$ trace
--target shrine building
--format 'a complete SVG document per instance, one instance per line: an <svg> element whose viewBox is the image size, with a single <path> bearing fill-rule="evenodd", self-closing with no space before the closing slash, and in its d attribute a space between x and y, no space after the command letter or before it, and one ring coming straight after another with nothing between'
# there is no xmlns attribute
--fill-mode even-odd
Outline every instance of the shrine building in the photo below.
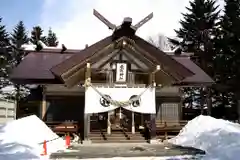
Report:
<svg viewBox="0 0 240 160"><path fill-rule="evenodd" d="M160 124L171 126L179 126L182 120L182 88L187 87L202 87L211 85L214 81L185 54L167 53L157 48L142 38L136 35L136 31L145 23L153 17L152 13L134 26L130 18L125 18L122 24L118 26L114 25L101 16L95 9L93 14L106 24L109 28L113 30L112 34L90 46L86 46L83 50L74 50L68 49L64 51L60 49L43 49L39 52L35 51L31 51L13 71L11 75L12 81L19 84L33 84L39 86L31 93L39 96L37 99L31 101L31 98L17 106L17 117L21 117L31 113L37 114L42 120L48 124L56 122L63 123L66 121L76 122L78 126L78 133L84 139L91 139L91 134L96 132L107 137L113 134L122 131L130 137L135 134L139 134L146 120L151 123L153 138L156 134L156 130Z"/></svg>

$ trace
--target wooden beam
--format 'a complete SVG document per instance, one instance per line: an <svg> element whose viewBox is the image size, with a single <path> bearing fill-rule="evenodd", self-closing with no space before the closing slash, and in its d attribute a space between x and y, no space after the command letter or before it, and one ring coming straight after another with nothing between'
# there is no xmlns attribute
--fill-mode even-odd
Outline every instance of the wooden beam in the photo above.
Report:
<svg viewBox="0 0 240 160"><path fill-rule="evenodd" d="M79 71L80 70L84 68L83 66L87 64L85 63L94 63L98 61L100 57L104 57L105 56L111 52L115 51L114 50L114 45L113 43L109 45L104 48L98 52L94 53L91 57L87 58L85 61L81 62L79 62L79 64L73 67L67 71L65 73L61 75L61 77L64 81L69 80L72 75L73 78L75 73L76 75ZM78 77L77 75L76 77Z"/></svg>
<svg viewBox="0 0 240 160"><path fill-rule="evenodd" d="M128 55L126 51L123 50L123 55L127 57L125 58L129 58L127 59L131 60L131 62L137 66L139 68L144 71L148 71L147 70L140 66L136 61L137 60L135 60Z"/></svg>
<svg viewBox="0 0 240 160"><path fill-rule="evenodd" d="M133 56L137 57L139 60L140 61L148 66L149 68L154 69L155 69L155 66L158 65L154 63L149 60L149 59L139 52L138 52L132 48L125 47L124 50L133 54Z"/></svg>
<svg viewBox="0 0 240 160"><path fill-rule="evenodd" d="M84 81L84 73L85 69L83 68L79 70L75 73L66 79L63 81L65 81L65 85L69 88L70 88L78 84L82 81L82 78Z"/></svg>
<svg viewBox="0 0 240 160"><path fill-rule="evenodd" d="M89 140L88 138L90 137L88 137L90 130L90 115L85 113L84 114L84 140ZM89 63L88 62L86 66L85 79L85 94L88 88L88 83L91 83L91 64ZM86 95L85 97L85 108L86 106Z"/></svg>
<svg viewBox="0 0 240 160"><path fill-rule="evenodd" d="M41 88L43 89L42 92L42 96L41 111L42 114L41 115L42 120L44 120L47 110L46 94L45 90L45 88L46 90L45 85Z"/></svg>
<svg viewBox="0 0 240 160"><path fill-rule="evenodd" d="M99 66L99 69L102 69L107 63L111 62L114 58L114 57L118 55L120 50L118 49L113 52L115 52L112 56Z"/></svg>
<svg viewBox="0 0 240 160"><path fill-rule="evenodd" d="M150 73L149 76L149 82L147 83L151 84L155 83L155 74L154 73Z"/></svg>
<svg viewBox="0 0 240 160"><path fill-rule="evenodd" d="M85 82L89 81L87 82L91 83L91 67L90 63L87 63L85 77Z"/></svg>
<svg viewBox="0 0 240 160"><path fill-rule="evenodd" d="M102 15L97 11L94 9L93 12L94 16L95 16L107 26L108 26L109 29L114 30L116 27L117 26L113 24L109 21Z"/></svg>
<svg viewBox="0 0 240 160"><path fill-rule="evenodd" d="M133 49L137 51L136 52L140 53L146 57L146 58L150 60L156 65L160 65L161 61L160 63L155 57L151 55L146 51L140 47L136 44L133 44ZM168 68L167 68L168 66L165 67L163 64L161 67L161 70L172 77L174 77L174 79L177 79L179 81L183 79L184 77L176 72L170 72Z"/></svg>

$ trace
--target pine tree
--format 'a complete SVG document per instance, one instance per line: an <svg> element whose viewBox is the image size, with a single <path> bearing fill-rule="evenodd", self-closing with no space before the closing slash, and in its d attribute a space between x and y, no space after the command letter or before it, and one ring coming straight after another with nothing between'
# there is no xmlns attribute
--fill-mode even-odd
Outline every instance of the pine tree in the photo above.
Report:
<svg viewBox="0 0 240 160"><path fill-rule="evenodd" d="M188 52L192 52L194 53L193 60L203 69L207 72L209 73L208 66L208 65L203 63L208 61L212 61L213 53L211 50L212 48L212 43L214 36L216 25L219 15L218 6L216 5L216 1L212 0L195 0L191 2L190 3L190 8L186 7L189 12L190 13L183 14L184 19L180 21L181 27L180 29L176 30L175 31L177 35L178 38L183 39L180 43L173 39L170 39L172 43L180 45L183 50Z"/></svg>
<svg viewBox="0 0 240 160"><path fill-rule="evenodd" d="M45 36L43 36L43 31L41 27L40 26L36 26L34 27L33 28L33 29L31 33L31 36L30 41L37 46L36 49L38 51L39 51L43 48L42 47L39 43L39 40L43 42L45 44L47 44L47 40Z"/></svg>
<svg viewBox="0 0 240 160"><path fill-rule="evenodd" d="M240 29L239 31L240 23L240 0L225 0L224 15L221 19L220 23L221 27L219 31L220 33L216 40L216 47L218 51L215 60L216 80L219 85L221 89L221 93L218 97L221 99L223 107L228 106L236 106L236 101L238 101L238 105L240 109L240 89L239 85L240 77L240 67L239 69L240 63ZM238 116L240 114L238 111ZM240 115L239 119L240 121Z"/></svg>
<svg viewBox="0 0 240 160"><path fill-rule="evenodd" d="M19 21L19 22L15 27L13 30L13 31L10 38L12 43L16 48L18 50L15 50L15 56L14 54L13 58L15 62L15 65L18 65L21 61L24 55L24 52L20 50L22 45L28 43L29 39L27 35L28 34L24 25L23 21Z"/></svg>
<svg viewBox="0 0 240 160"><path fill-rule="evenodd" d="M231 86L236 90L240 90L240 87L234 85L237 85L240 79L240 72L239 68L240 64L240 46L239 48L240 40L240 29L239 31L240 23L240 1L238 0L226 0L225 10L225 14L222 19L221 23L222 33L223 33L221 41L222 41L221 46L222 55L220 51L220 55L225 57L226 63L224 64L228 64L231 70L228 70L228 79L231 81L228 81Z"/></svg>
<svg viewBox="0 0 240 160"><path fill-rule="evenodd" d="M21 47L24 44L28 43L29 39L27 35L28 34L24 25L23 21L19 21L19 22L14 28L10 38L12 46L14 47L11 59L11 63L12 67L10 68L15 68L16 66L20 64L25 55L25 51L22 50ZM26 96L29 92L28 88L24 85L16 84L14 84L15 90L15 94L8 95L8 99L9 98L16 100L17 104L17 107L20 99ZM19 109L18 107L17 109Z"/></svg>
<svg viewBox="0 0 240 160"><path fill-rule="evenodd" d="M6 30L5 25L0 24L0 47L5 47L7 43L9 40L9 35ZM0 16L0 23L2 23L2 19Z"/></svg>
<svg viewBox="0 0 240 160"><path fill-rule="evenodd" d="M198 65L207 73L212 76L213 74L213 67L212 69L213 57L215 56L214 47L214 36L217 25L217 22L219 15L218 7L215 0L194 0L190 2L190 7L186 7L188 13L183 14L183 20L180 20L181 28L175 31L178 38L182 40L180 42L170 38L170 42L181 47L183 51L189 52L193 52L195 54L190 58ZM186 102L188 99L188 102L195 101L199 106L203 107L205 102L206 92L201 88L189 88L184 91L189 95L193 95L186 98Z"/></svg>
<svg viewBox="0 0 240 160"><path fill-rule="evenodd" d="M52 47L56 47L58 44L59 43L56 35L52 30L51 27L48 32L47 41L47 46Z"/></svg>
<svg viewBox="0 0 240 160"><path fill-rule="evenodd" d="M5 25L1 24L2 20L2 18L0 18L0 93L2 88L8 86L10 82L7 77L8 77L8 72L10 67L9 66L9 60L11 56L10 57L9 50L9 35L6 30Z"/></svg>

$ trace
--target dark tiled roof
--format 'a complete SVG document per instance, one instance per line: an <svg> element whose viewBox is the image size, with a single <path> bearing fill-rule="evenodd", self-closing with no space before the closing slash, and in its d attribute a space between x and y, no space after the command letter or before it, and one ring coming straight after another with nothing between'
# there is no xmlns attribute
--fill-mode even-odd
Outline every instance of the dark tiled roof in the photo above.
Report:
<svg viewBox="0 0 240 160"><path fill-rule="evenodd" d="M34 53L29 53L17 67L15 68L10 76L10 78L14 80L15 79L55 79L55 76L51 73L50 69L54 66L58 64L71 57L73 55L71 54L58 54L46 53L38 52L40 53L32 52Z"/></svg>
<svg viewBox="0 0 240 160"><path fill-rule="evenodd" d="M34 80L40 79L51 80L55 79L55 77L50 70L52 67L63 62L71 57L75 57L77 55L69 54L62 54L42 53L29 53L20 64L16 67L11 75L11 79L21 79L25 80L29 79ZM172 56L172 58L185 67L190 70L195 74L193 75L188 77L181 81L184 83L189 84L195 84L212 83L214 82L203 70L194 63L187 57L176 56Z"/></svg>
<svg viewBox="0 0 240 160"><path fill-rule="evenodd" d="M208 83L210 84L214 83L214 82L210 76L208 75L188 57L174 56L173 57L173 58L185 67L192 71L195 74L192 76L190 76L181 81L184 84L204 84Z"/></svg>
<svg viewBox="0 0 240 160"><path fill-rule="evenodd" d="M65 72L69 69L83 61L90 57L94 54L99 50L100 50L108 45L112 42L112 37L110 36L108 37L107 37L86 48L82 50L79 54L76 54L70 58L66 61L62 61L64 62L58 64L51 69L51 70L56 76L60 76L61 74Z"/></svg>

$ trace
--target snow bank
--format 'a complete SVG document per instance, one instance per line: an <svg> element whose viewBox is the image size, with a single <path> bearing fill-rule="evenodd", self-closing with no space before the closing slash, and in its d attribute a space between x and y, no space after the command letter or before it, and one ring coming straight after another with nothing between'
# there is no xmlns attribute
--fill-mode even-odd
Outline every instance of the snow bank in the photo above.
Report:
<svg viewBox="0 0 240 160"><path fill-rule="evenodd" d="M201 115L188 122L188 124L180 131L179 135L169 140L169 143L182 146L188 147L192 147L206 151L206 157L203 159L211 159L215 158L219 160L229 160L227 159L235 160L239 160L240 154L240 125L238 124L227 121L221 119L217 119L207 116L203 116Z"/></svg>
<svg viewBox="0 0 240 160"><path fill-rule="evenodd" d="M48 154L59 150L63 150L65 149L64 145L65 143L63 139L59 138L59 136L55 134L52 130L47 127L44 122L41 121L37 116L33 115L31 116L25 117L5 124L5 125L0 126L0 159L5 159L5 160L9 159L13 160L18 159L38 159L43 150L43 146L42 143L44 140L49 141L47 144L47 148Z"/></svg>

